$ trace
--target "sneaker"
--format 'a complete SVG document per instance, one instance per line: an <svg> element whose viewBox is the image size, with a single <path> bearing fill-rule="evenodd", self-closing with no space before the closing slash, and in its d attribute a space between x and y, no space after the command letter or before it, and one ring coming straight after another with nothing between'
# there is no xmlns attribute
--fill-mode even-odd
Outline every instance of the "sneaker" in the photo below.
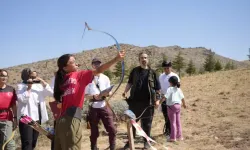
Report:
<svg viewBox="0 0 250 150"><path fill-rule="evenodd" d="M183 141L185 139L182 137L178 138L177 137L177 141Z"/></svg>
<svg viewBox="0 0 250 150"><path fill-rule="evenodd" d="M176 139L167 139L167 142L176 142Z"/></svg>
<svg viewBox="0 0 250 150"><path fill-rule="evenodd" d="M91 145L91 150L99 150L96 145L92 146Z"/></svg>
<svg viewBox="0 0 250 150"><path fill-rule="evenodd" d="M116 150L116 146L117 145L113 144L112 145L111 144L109 148L111 149L109 150Z"/></svg>
<svg viewBox="0 0 250 150"><path fill-rule="evenodd" d="M127 142L123 148L123 150L130 150L129 142Z"/></svg>

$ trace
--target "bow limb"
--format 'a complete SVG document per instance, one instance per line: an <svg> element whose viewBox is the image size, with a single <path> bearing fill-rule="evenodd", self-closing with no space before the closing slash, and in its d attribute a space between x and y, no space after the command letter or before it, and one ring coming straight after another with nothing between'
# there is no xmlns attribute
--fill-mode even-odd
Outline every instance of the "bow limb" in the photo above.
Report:
<svg viewBox="0 0 250 150"><path fill-rule="evenodd" d="M5 150L5 146L14 138L17 128L13 130L11 135L9 139L2 145L2 150Z"/></svg>
<svg viewBox="0 0 250 150"><path fill-rule="evenodd" d="M86 29L94 31L103 33L109 36L115 41L117 50L118 50L118 53L121 49L120 46L118 42L115 38L115 37L108 33L104 31L98 30L93 29L89 27L89 26L85 21L85 26L84 33ZM124 78L125 72L125 66L124 61L125 60L121 61L122 71L119 83L118 84L118 85L114 91L110 97L109 95L109 99L107 100L110 100L117 91L119 88Z"/></svg>
<svg viewBox="0 0 250 150"><path fill-rule="evenodd" d="M146 111L148 109L155 106L156 105L150 105L146 107L142 112L136 119L140 119Z"/></svg>

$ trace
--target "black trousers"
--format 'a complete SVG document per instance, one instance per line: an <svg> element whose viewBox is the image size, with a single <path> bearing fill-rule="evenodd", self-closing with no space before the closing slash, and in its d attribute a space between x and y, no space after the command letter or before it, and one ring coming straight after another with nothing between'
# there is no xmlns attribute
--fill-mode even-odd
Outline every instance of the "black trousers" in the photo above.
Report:
<svg viewBox="0 0 250 150"><path fill-rule="evenodd" d="M147 107L150 106L149 104L141 102L142 103L138 102L134 102L136 103L130 103L129 105L129 109L134 112L134 115L135 113L136 117L139 117L145 109L146 109L146 110L142 116L142 117L137 119L136 122L141 121L141 126L145 133L150 137L151 137L151 131L153 119L154 113L154 107ZM133 128L133 134L135 138L136 131L134 127ZM146 142L146 140L144 137L144 142Z"/></svg>
<svg viewBox="0 0 250 150"><path fill-rule="evenodd" d="M55 139L53 138L51 142L51 150L54 150L54 143ZM55 134L56 121L55 119L54 124L54 132ZM54 137L55 137L55 136L54 135Z"/></svg>
<svg viewBox="0 0 250 150"><path fill-rule="evenodd" d="M151 131L152 125L153 117L149 117L151 118L145 118L141 119L141 126L144 132L150 137L151 137ZM135 139L136 131L136 130L133 126L133 135ZM144 137L144 142L146 142L147 141ZM140 121L138 120L140 119L136 120L136 122Z"/></svg>
<svg viewBox="0 0 250 150"><path fill-rule="evenodd" d="M171 132L170 125L170 121L168 117L168 115L166 101L165 101L161 104L162 108L162 112L165 120L165 123L163 131L165 135L169 135L170 137L170 130Z"/></svg>
<svg viewBox="0 0 250 150"><path fill-rule="evenodd" d="M32 128L28 125L25 124L20 121L19 122L19 129L21 138L22 150L33 150L36 146L37 141L39 134L39 132L38 132Z"/></svg>

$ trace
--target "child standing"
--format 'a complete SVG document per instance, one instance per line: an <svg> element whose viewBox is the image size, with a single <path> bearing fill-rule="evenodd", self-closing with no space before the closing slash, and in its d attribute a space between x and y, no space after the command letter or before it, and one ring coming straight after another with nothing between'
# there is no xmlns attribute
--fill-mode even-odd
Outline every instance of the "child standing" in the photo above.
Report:
<svg viewBox="0 0 250 150"><path fill-rule="evenodd" d="M168 89L163 100L163 101L166 99L167 108L168 116L170 120L171 130L169 142L174 142L177 140L183 140L181 125L180 116L181 104L183 104L183 107L186 108L186 104L184 98L184 96L182 90L178 87L180 87L180 85L176 76L173 76L169 78L170 87Z"/></svg>

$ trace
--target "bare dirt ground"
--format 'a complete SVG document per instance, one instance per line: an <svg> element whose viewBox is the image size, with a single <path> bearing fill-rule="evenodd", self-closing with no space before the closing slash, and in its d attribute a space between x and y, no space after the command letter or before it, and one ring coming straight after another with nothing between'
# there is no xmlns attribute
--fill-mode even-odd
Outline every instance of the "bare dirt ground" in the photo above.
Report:
<svg viewBox="0 0 250 150"><path fill-rule="evenodd" d="M184 139L184 141L173 143L167 143L165 138L162 134L163 123L164 124L162 113L156 113L153 121L152 136L158 142L154 146L158 149L164 149L165 146L172 150L224 150L228 149L233 150L250 150L250 73L250 69L242 69L240 70L224 71L181 78L182 88L188 105L188 109L182 109L181 117ZM121 149L124 145L126 141L126 123L122 123L118 125L117 144L117 149ZM100 150L103 150L108 147L108 138L102 126L100 132L100 136L98 140L98 146ZM84 132L83 130L82 150L90 150L89 134L89 130L87 130L85 124L83 124ZM38 146L35 150L49 150L50 143L45 137L41 136L38 142ZM142 149L143 145L141 142L141 138L136 138L136 149ZM124 89L124 84L119 90L118 94L120 94ZM116 99L120 98L121 95L116 95Z"/></svg>

